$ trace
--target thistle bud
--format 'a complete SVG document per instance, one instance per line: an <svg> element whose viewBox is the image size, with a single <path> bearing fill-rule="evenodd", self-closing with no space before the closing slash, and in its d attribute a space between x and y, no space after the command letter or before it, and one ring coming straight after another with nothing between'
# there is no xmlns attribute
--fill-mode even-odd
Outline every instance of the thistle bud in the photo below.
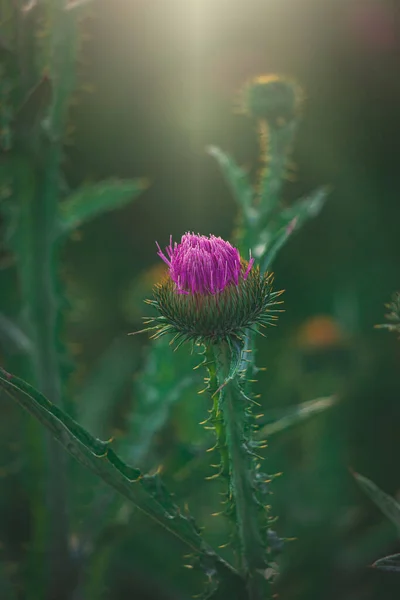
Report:
<svg viewBox="0 0 400 600"><path fill-rule="evenodd" d="M241 339L248 328L257 329L257 326L265 326L278 317L274 313L281 312L273 307L278 304L277 298L282 293L272 291L272 274L261 274L259 268L255 266L253 257L246 261L241 258L238 250L228 242L212 235L208 237L187 232L181 239L180 243L173 243L172 238L164 253L158 245L158 254L168 267L168 275L153 289L153 299L146 302L156 308L158 315L149 321L153 325L147 329L155 329L154 338L169 333L175 334L174 341L183 342L189 339L199 343L212 343Z"/></svg>
<svg viewBox="0 0 400 600"><path fill-rule="evenodd" d="M277 75L263 75L255 78L247 83L242 90L241 101L242 112L258 120L265 120L272 125L277 125L286 123L297 117L303 98L303 94L300 87L296 82Z"/></svg>

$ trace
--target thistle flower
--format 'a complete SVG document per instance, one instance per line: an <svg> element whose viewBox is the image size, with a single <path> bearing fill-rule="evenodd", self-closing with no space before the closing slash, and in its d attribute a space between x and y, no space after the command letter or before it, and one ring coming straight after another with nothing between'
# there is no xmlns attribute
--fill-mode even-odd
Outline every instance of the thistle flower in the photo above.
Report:
<svg viewBox="0 0 400 600"><path fill-rule="evenodd" d="M153 299L146 302L157 309L158 315L146 322L153 326L146 328L156 330L153 337L159 337L168 333L174 334L174 340L182 343L188 339L199 343L208 342L212 343L242 339L246 329L257 329L271 323L277 316L273 313L280 312L273 308L279 303L276 299L282 293L272 291L272 274L261 274L259 268L254 265L254 258L246 261L241 258L238 250L228 242L212 235L208 237L187 232L181 239L180 243L172 243L172 237L164 253L158 244L158 254L168 267L168 274L153 290Z"/></svg>
<svg viewBox="0 0 400 600"><path fill-rule="evenodd" d="M251 258L244 273L242 271L242 265L240 259L239 251L229 243L212 235L208 237L187 233L181 238L181 243L172 245L172 235L170 239L170 244L166 249L168 259L158 246L158 254L169 268L170 277L175 284L177 293L190 294L212 295L222 292L229 284L233 283L238 286L240 277L246 280L254 262Z"/></svg>

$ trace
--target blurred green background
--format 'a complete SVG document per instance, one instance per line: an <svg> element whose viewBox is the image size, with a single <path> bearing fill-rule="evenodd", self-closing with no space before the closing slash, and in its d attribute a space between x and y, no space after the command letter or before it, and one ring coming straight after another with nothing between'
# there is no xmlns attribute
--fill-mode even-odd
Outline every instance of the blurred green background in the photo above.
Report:
<svg viewBox="0 0 400 600"><path fill-rule="evenodd" d="M293 154L297 177L284 185L283 202L288 202L324 183L333 189L321 214L297 233L280 254L274 266L277 287L284 288L285 312L266 340L259 340L258 364L268 367L257 385L264 407L276 409L337 392L341 399L334 408L270 439L266 471L284 473L274 483L271 504L279 519L276 529L282 537L297 538L285 545L277 591L281 600L380 600L400 597L400 575L369 569L371 562L400 548L395 530L356 486L349 469L363 473L392 495L400 494L400 473L396 466L400 450L400 346L395 336L372 328L384 320L384 304L399 287L400 223L398 163L400 86L399 81L400 31L391 2L298 0L294 2L267 0L96 0L84 22L79 67L80 86L70 113L70 132L65 152L65 169L69 185L111 177L148 177L152 186L127 208L99 217L70 240L63 254L63 276L68 292L66 340L74 354L75 368L69 384L71 396L79 404L81 386L91 386L93 396L115 377L117 383L112 406L105 406L101 422L91 428L96 435L123 437L128 409L134 410L141 390L137 385L150 343L145 335L125 340L125 333L141 328L141 315L148 311L142 301L157 275L144 277L159 261L154 240L165 246L171 233L176 240L187 230L231 238L237 208L206 146L216 144L233 154L241 165L254 165L257 155L256 134L247 120L232 111L237 91L250 76L272 72L294 76L306 90L304 113ZM201 589L201 575L182 568L182 546L139 514L120 506L110 525L98 539L98 550L85 573L83 600L111 599L166 600L189 598ZM153 450L143 464L151 470L163 464L166 480L206 527L206 538L221 544L227 535L224 523L208 516L214 511L219 484L204 480L209 473L208 462L191 463L205 432L197 424L205 417L207 398L185 390L155 438L150 440ZM34 598L22 583L25 575L19 564L30 542L32 509L24 475L30 464L23 457L23 436L28 418L4 396L0 400L0 556L13 583L9 598ZM87 382L87 375L109 348L123 339L119 361L100 363L97 380ZM13 280L5 259L0 274L2 291ZM77 528L87 523L92 509L88 500L77 519ZM8 360L8 347L0 348L2 362ZM79 476L89 478L78 465Z"/></svg>

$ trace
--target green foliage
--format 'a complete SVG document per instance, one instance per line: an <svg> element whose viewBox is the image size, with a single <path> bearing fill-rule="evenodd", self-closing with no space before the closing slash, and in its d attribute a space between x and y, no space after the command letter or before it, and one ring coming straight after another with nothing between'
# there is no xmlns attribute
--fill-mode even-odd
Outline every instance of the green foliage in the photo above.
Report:
<svg viewBox="0 0 400 600"><path fill-rule="evenodd" d="M211 145L208 149L209 154L216 159L239 207L244 211L246 219L250 220L254 213L252 209L253 190L250 183L248 176L244 170L236 164L235 160L230 156L217 147Z"/></svg>
<svg viewBox="0 0 400 600"><path fill-rule="evenodd" d="M325 188L321 188L310 194L308 197L297 200L292 206L281 211L271 223L265 227L260 235L260 250L262 253L261 265L263 270L269 270L278 253L283 247L294 232L301 227L311 218L317 216L324 205L329 191Z"/></svg>
<svg viewBox="0 0 400 600"><path fill-rule="evenodd" d="M361 488L378 507L381 511L395 526L398 534L400 535L400 504L392 497L384 492L369 479L355 472L354 476ZM391 311L385 316L391 323L387 324L377 325L376 328L382 328L400 333L400 293L393 294L392 301L385 306ZM373 567L387 571L400 572L400 554L387 556L374 562Z"/></svg>
<svg viewBox="0 0 400 600"><path fill-rule="evenodd" d="M254 435L257 425L252 411L257 403L252 396L251 381L258 370L255 364L254 327L247 325L237 361L234 351L231 356L227 346L219 346L215 352L216 370L209 366L208 386L213 395L213 405L208 423L214 426L221 455L220 473L228 479L227 509L234 521L241 570L247 583L249 597L254 599L272 597L272 591L266 580L272 580L276 572L275 553L281 549L281 541L269 528L270 522L268 500L270 477L262 473L259 449L265 447L265 441L258 441L264 432ZM298 122L298 104L301 95L295 84L275 76L257 78L245 87L242 110L257 121L260 152L260 167L255 184L230 156L213 146L209 151L216 159L240 209L239 224L236 234L241 251L245 253L249 250L259 262L261 273L267 272L278 253L294 231L319 212L326 199L326 190L321 189L285 208L281 206L280 195ZM302 420L303 407L282 421L274 423L278 431Z"/></svg>
<svg viewBox="0 0 400 600"><path fill-rule="evenodd" d="M242 223L239 230L239 236L242 249L245 253L250 248L253 256L257 258L264 269L269 269L278 252L284 245L292 234L310 219L318 215L326 200L329 191L326 187L317 190L307 197L297 201L287 208L279 208L276 201L268 202L267 208L263 210L256 204L257 192L251 185L246 173L235 162L231 157L218 148L211 147L210 154L216 158L240 208L243 212ZM273 172L274 165L270 165L271 171L267 170L261 178L268 197L271 185L267 182L268 174ZM282 177L281 168L277 166L276 178ZM286 153L283 158L287 160ZM277 151L281 154L279 147Z"/></svg>
<svg viewBox="0 0 400 600"><path fill-rule="evenodd" d="M172 407L178 402L187 391L191 392L188 397L193 395L199 384L198 377L192 372L198 361L197 355L188 353L186 348L171 354L170 340L167 336L153 342L140 376L134 384L134 395L135 403L127 422L127 432L122 444L124 453L131 461L141 464L148 455L157 433L168 424Z"/></svg>
<svg viewBox="0 0 400 600"><path fill-rule="evenodd" d="M65 293L60 280L59 249L57 242L60 232L69 233L77 226L95 215L122 205L138 195L143 186L137 182L112 182L78 191L61 203L62 190L66 187L64 177L64 141L71 99L76 85L76 63L78 55L79 38L77 16L64 10L64 2L59 0L32 5L26 13L16 6L9 7L7 36L11 51L0 54L2 81L0 88L0 120L2 124L0 167L1 211L5 220L6 246L15 261L17 282L20 290L20 307L11 314L2 315L2 331L6 341L12 341L26 352L29 362L25 364L24 373L58 406L64 405L71 413L75 407L64 400L64 389L72 361L63 342L64 332ZM46 520L39 506L43 504L42 483L29 479L33 512L31 564L26 568L39 595L57 595L60 588L68 595L69 578L67 574L72 565L69 544L69 487L73 487L73 481L68 481L63 451L47 436L47 454L36 433L32 434L28 429L26 437L30 440L33 472L43 473L44 464L48 472L47 499L50 515ZM45 581L43 565L37 563L44 547L48 553L49 563ZM18 325L12 320L17 313Z"/></svg>
<svg viewBox="0 0 400 600"><path fill-rule="evenodd" d="M144 180L128 181L110 180L91 185L83 186L62 201L60 205L60 210L59 221L57 229L57 237L67 235L82 225L101 214L126 206L128 204L146 189L148 183Z"/></svg>
<svg viewBox="0 0 400 600"><path fill-rule="evenodd" d="M385 75L372 95L374 73L355 68L367 47L359 34L338 50L316 3L302 3L299 29L288 30L272 3L235 3L234 9L203 0L143 3L144 11L123 0L96 3L83 0L0 0L0 363L43 393L96 438L116 437L104 450L147 473L128 490L170 515L187 503L210 547L231 543L217 553L241 570L237 575L204 552L182 558L191 549L136 508L135 504L96 473L72 460L62 445L43 435L48 430L0 392L0 599L57 600L187 599L201 590L205 573L214 600L249 600L243 582L264 588L262 575L250 576L257 547L268 576L273 575L277 537L260 530L270 513L278 516L278 535L296 537L278 559L281 576L267 592L285 600L398 598L399 578L365 569L377 558L397 551L393 525L358 507L346 465L355 463L362 472L380 462L380 476L387 489L396 490L398 363L389 338L372 336L369 330L379 311L382 289L391 289L398 270L398 207L395 178L387 176L392 167L397 103L386 102L396 87L395 63L379 52ZM173 354L167 337L156 341L125 334L140 328L140 315L148 313L134 301L147 296L137 279L145 273L152 285L157 279L148 267L157 261L153 242L188 229L227 237L236 213L234 240L247 259L250 248L262 271L278 268L274 261L285 246L276 279L285 290L286 315L266 341L246 332L245 351L235 353L229 369L205 349L209 394L196 395L202 370L191 371L198 358L186 344ZM291 82L278 76L261 78L241 95L252 120L233 123L226 109L226 93L239 73L253 73L262 59L273 67L291 65L309 85L306 121L299 128L299 100ZM301 168L296 189L311 189L326 178L333 179L334 196L328 215L292 244L285 243L323 208L327 191L319 189L292 203L290 151L295 146ZM93 467L122 484L125 479L111 462L83 449L81 434L63 416L56 429ZM223 139L239 162L213 147L228 185L218 188L213 162L199 157L205 144ZM259 512L259 493L256 474L265 471L284 475L266 484L264 503L273 508ZM204 6L208 24L199 38L189 26L196 9L192 4ZM155 183L143 202L134 206L143 167ZM305 335L309 318L318 312L329 315L337 334L322 325ZM378 560L375 567L398 571L398 555ZM132 282L131 313L121 308L121 299ZM338 7L337 17L346 19L346 36L357 20ZM259 135L259 158L251 165L253 132ZM175 60L187 43L195 60ZM368 57L376 59L377 40L368 38ZM267 450L250 445L270 437ZM397 316L384 327L399 332ZM292 37L315 45L287 44ZM58 584L50 595L47 574ZM355 118L364 127L345 127ZM151 475L162 464L162 478ZM358 60L347 60L351 47Z"/></svg>
<svg viewBox="0 0 400 600"><path fill-rule="evenodd" d="M386 305L386 308L389 309L389 313L385 315L387 320L391 323L376 325L376 328L386 329L392 332L400 333L400 293L398 292L393 294L392 301Z"/></svg>
<svg viewBox="0 0 400 600"><path fill-rule="evenodd" d="M255 193L254 204L259 216L258 230L262 229L278 208L281 199L280 196L287 170L288 160L292 147L297 128L297 120L295 119L281 126L274 126L260 120L259 126L260 160L262 164L255 187Z"/></svg>
<svg viewBox="0 0 400 600"><path fill-rule="evenodd" d="M276 411L268 411L259 421L260 428L257 432L256 436L261 439L268 438L273 435L299 424L324 411L332 407L337 402L337 398L333 396L332 397L320 398L302 403L294 407L290 407L287 409Z"/></svg>
<svg viewBox="0 0 400 600"><path fill-rule="evenodd" d="M240 224L237 234L239 244L243 253L250 249L254 257L259 260L262 271L269 269L278 252L282 248L294 231L298 229L310 219L318 215L326 200L328 193L328 188L322 188L286 207L281 205L280 195L296 128L297 121L294 117L282 126L278 126L264 122L260 124L259 135L262 167L253 185L245 171L237 165L234 159L217 147L210 147L209 152L217 161L226 180L241 211L239 220Z"/></svg>
<svg viewBox="0 0 400 600"><path fill-rule="evenodd" d="M137 508L182 542L191 553L187 561L208 577L204 597L260 600L273 596L271 586L281 541L270 528L269 483L273 478L261 470L262 433L274 434L332 405L327 399L301 406L266 423L252 414L257 405L249 379L257 373L253 329L271 322L278 293L271 290L271 277L265 273L292 233L322 209L327 192L321 190L284 208L280 196L298 120L297 89L278 81L251 98L250 114L256 118L260 147L260 168L255 183L233 159L215 147L209 151L219 163L240 210L237 238L245 256L250 249L260 265L249 273L248 287L225 301L222 314L205 304L201 323L192 307L190 331L182 327L181 315L174 322L178 346L183 333L197 344L217 340L221 345L204 348L204 366L208 368L211 406L205 429L214 428L222 463L216 467L224 485L224 512L230 521L232 544L238 565L237 571L206 542L188 509L182 509L157 474L143 475L134 465L154 464L160 457L152 449L157 438L174 434L174 406L191 395L198 382L192 369L198 357L184 350L171 356L168 337L154 341L132 389L132 372L138 363L136 346L118 337L93 365L73 402L67 392L72 361L67 350L65 320L66 294L61 276L62 243L79 227L101 215L128 205L147 187L145 180L112 178L70 189L64 142L78 80L81 37L80 9L86 2L46 1L30 5L24 15L6 2L1 4L1 18L8 11L7 44L0 40L0 186L1 208L18 300L11 314L3 306L0 321L0 341L26 357L21 379L1 370L0 386L50 433L44 447L39 431L29 422L24 431L29 458L22 477L33 516L30 545L23 570L29 585L41 599L62 596L66 600L84 590L100 595L107 563L112 560L112 548L96 547L101 538L107 538L124 511L131 515L131 507ZM65 459L64 449L96 477L83 479ZM124 500L116 507L111 496L101 494L103 481ZM78 504L81 497L90 498L84 525ZM118 429L118 440L103 441L96 437ZM163 313L157 334L170 332ZM0 579L0 591L7 593L6 579ZM82 584L88 564L94 568ZM50 578L44 582L44 562ZM113 450L115 444L127 463ZM156 289L156 301L165 300ZM196 444L182 449L189 454ZM258 432L256 422L264 426Z"/></svg>
<svg viewBox="0 0 400 600"><path fill-rule="evenodd" d="M261 465L257 451L264 443L254 441L252 434L252 400L245 395L237 371L238 360L227 344L222 344L214 348L216 365L217 382L219 386L218 400L213 421L222 421L225 437L218 436L218 444L222 450L223 462L221 467L228 480L228 490L226 494L227 512L234 515L236 543L238 547L240 569L245 579L250 600L260 600L273 597L267 582L276 571L267 536L269 521L267 499L269 478L260 469Z"/></svg>
<svg viewBox="0 0 400 600"><path fill-rule="evenodd" d="M400 572L400 554L394 554L375 561L372 566L381 570L395 572Z"/></svg>
<svg viewBox="0 0 400 600"><path fill-rule="evenodd" d="M334 396L307 401L285 409L269 409L262 415L257 415L257 425L254 429L254 440L264 440L293 427L307 422L311 418L334 406L338 400ZM216 372L216 365L213 352L207 349L204 354L203 366L207 369L208 376L204 379L206 386L205 390L211 395L212 401L209 417L202 424L206 430L212 430L217 438L217 442L213 450L217 449L221 456L221 463L212 465L217 471L213 476L207 477L208 481L228 473L228 457L226 450L225 430L218 407L219 397L217 393L218 387ZM207 462L207 446L203 446L201 453L187 463L179 473L178 478L182 480L186 478L203 464ZM245 378L242 385L246 384Z"/></svg>
<svg viewBox="0 0 400 600"><path fill-rule="evenodd" d="M400 534L400 504L393 498L384 492L371 481L367 478L355 472L354 476L357 482L363 490L389 520L395 525L398 534ZM400 572L400 554L389 556L387 556L374 562L372 566L381 570L389 571Z"/></svg>
<svg viewBox="0 0 400 600"><path fill-rule="evenodd" d="M371 481L367 478L355 472L354 477L360 486L364 491L379 508L388 519L394 524L400 534L400 505L390 496L381 490Z"/></svg>
<svg viewBox="0 0 400 600"><path fill-rule="evenodd" d="M92 436L82 427L61 410L50 402L39 392L25 382L1 369L0 374L0 386L5 392L45 426L62 446L80 463L95 473L109 485L123 495L144 513L176 536L208 565L213 565L215 573L220 572L226 576L235 576L235 571L226 563L202 540L199 531L190 515L184 515L165 488L158 475L148 476L141 475L140 470L129 466L122 461L111 448L111 441L102 441Z"/></svg>

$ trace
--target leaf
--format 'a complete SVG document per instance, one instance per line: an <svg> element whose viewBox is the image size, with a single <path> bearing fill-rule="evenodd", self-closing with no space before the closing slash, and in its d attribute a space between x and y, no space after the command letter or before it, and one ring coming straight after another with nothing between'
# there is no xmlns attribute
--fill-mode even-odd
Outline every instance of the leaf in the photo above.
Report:
<svg viewBox="0 0 400 600"><path fill-rule="evenodd" d="M387 571L396 572L400 572L400 554L395 554L393 555L387 556L383 558L379 559L372 564L372 567L382 570Z"/></svg>
<svg viewBox="0 0 400 600"><path fill-rule="evenodd" d="M339 398L334 396L317 399L305 402L297 406L278 411L272 410L267 412L263 421L265 424L256 432L254 436L256 440L263 440L292 426L295 426L322 412L335 405ZM201 452L185 465L176 475L176 479L181 480L185 479L200 466L204 463L206 455L205 454L207 447L205 445Z"/></svg>
<svg viewBox="0 0 400 600"><path fill-rule="evenodd" d="M307 197L298 200L291 206L280 213L277 219L277 223L273 224L275 231L270 232L271 226L266 227L264 236L268 241L263 252L262 265L262 270L268 270L280 249L284 246L289 237L308 220L318 215L324 205L329 193L329 189L325 187L318 189Z"/></svg>
<svg viewBox="0 0 400 600"><path fill-rule="evenodd" d="M95 438L59 408L54 405L30 385L0 368L0 387L50 431L61 445L77 460L134 504L137 508L176 536L193 551L213 566L223 576L238 576L235 570L212 550L202 539L191 515L185 516L174 503L158 475L152 476L143 476L140 471L125 464L110 447L112 441L103 441Z"/></svg>
<svg viewBox="0 0 400 600"><path fill-rule="evenodd" d="M395 332L400 333L400 293L396 291L392 296L391 302L385 305L390 312L385 315L386 319L392 322L383 324L375 325L375 328L380 329L386 329L391 332Z"/></svg>
<svg viewBox="0 0 400 600"><path fill-rule="evenodd" d="M274 237L270 240L268 244L265 244L263 250L261 260L262 265L261 270L262 272L266 272L270 267L272 263L275 259L278 253L285 244L293 232L296 226L296 219L293 219L293 221L284 227L280 229Z"/></svg>
<svg viewBox="0 0 400 600"><path fill-rule="evenodd" d="M247 213L251 206L253 197L253 191L248 177L244 170L237 165L233 159L219 148L211 145L208 149L208 153L216 159L226 180L229 185L238 204Z"/></svg>
<svg viewBox="0 0 400 600"><path fill-rule="evenodd" d="M115 179L81 187L60 204L59 222L57 236L63 236L68 234L78 227L103 213L125 206L135 198L148 187L148 182L142 179L134 180L119 180Z"/></svg>
<svg viewBox="0 0 400 600"><path fill-rule="evenodd" d="M381 490L371 481L367 478L357 473L354 473L354 477L362 489L379 508L383 513L396 527L400 534L400 504L392 497Z"/></svg>
<svg viewBox="0 0 400 600"><path fill-rule="evenodd" d="M291 407L285 411L286 414L278 418L274 416L271 421L263 426L257 433L257 438L262 439L267 438L288 428L299 424L313 416L320 413L333 406L334 406L337 401L337 397L333 396L325 397L305 402L295 407Z"/></svg>
<svg viewBox="0 0 400 600"><path fill-rule="evenodd" d="M123 443L123 454L130 460L140 464L146 457L155 436L168 421L172 407L189 387L197 387L200 377L194 369L198 362L198 357L186 351L171 352L169 337L154 340L149 350L149 354L141 376L134 386L135 405L129 419L127 436Z"/></svg>
<svg viewBox="0 0 400 600"><path fill-rule="evenodd" d="M309 218L314 218L319 214L325 203L330 192L330 188L325 186L315 190L309 195L296 201L293 205L282 211L280 217L287 226L293 219L297 220L296 226L298 227L303 225Z"/></svg>

